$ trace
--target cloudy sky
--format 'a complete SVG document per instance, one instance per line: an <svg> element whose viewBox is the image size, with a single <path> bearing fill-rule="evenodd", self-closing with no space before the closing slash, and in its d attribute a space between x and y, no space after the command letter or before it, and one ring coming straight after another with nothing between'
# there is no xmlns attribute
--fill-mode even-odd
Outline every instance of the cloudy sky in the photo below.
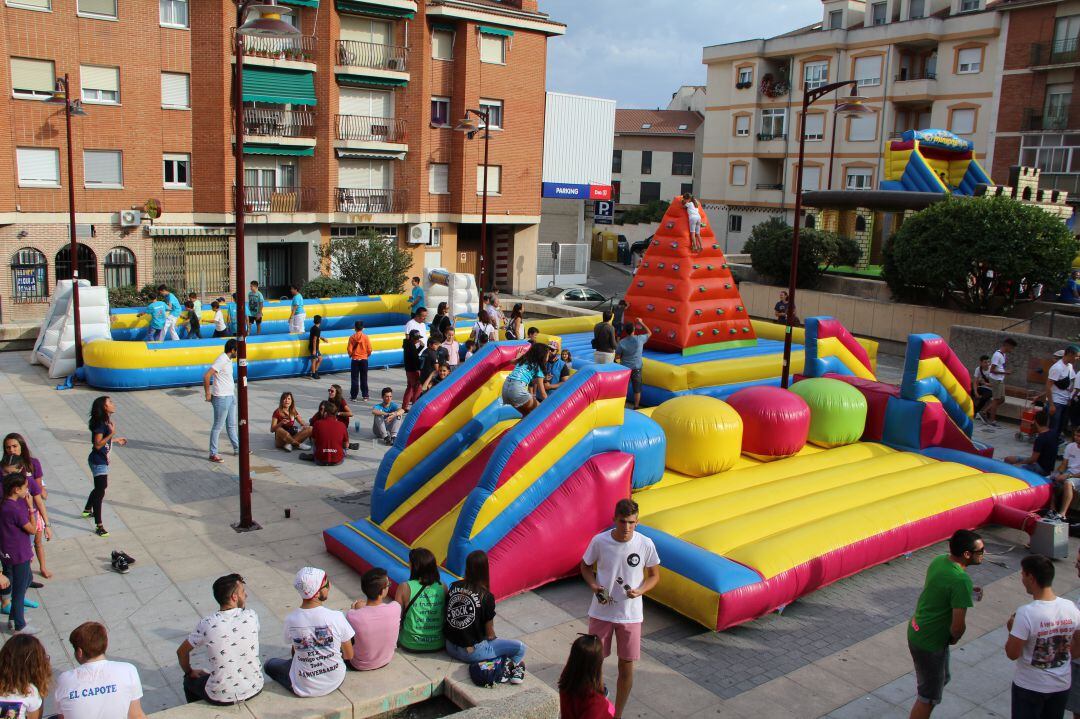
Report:
<svg viewBox="0 0 1080 719"><path fill-rule="evenodd" d="M548 90L617 99L618 107L665 107L672 93L682 84L705 84L705 69L700 57L704 46L778 34L821 20L821 0L540 0L540 9L568 26L566 36L551 38L548 47Z"/></svg>

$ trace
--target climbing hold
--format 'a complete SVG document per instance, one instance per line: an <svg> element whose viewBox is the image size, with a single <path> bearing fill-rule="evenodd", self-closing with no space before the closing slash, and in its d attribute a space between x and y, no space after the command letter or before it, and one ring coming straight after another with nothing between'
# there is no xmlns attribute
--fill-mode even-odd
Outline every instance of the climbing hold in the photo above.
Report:
<svg viewBox="0 0 1080 719"><path fill-rule="evenodd" d="M712 249L716 250L720 249L719 245L717 244L713 244L712 247Z"/></svg>
<svg viewBox="0 0 1080 719"><path fill-rule="evenodd" d="M719 329L714 328L712 331L712 332L714 336L719 334Z"/></svg>
<svg viewBox="0 0 1080 719"><path fill-rule="evenodd" d="M677 249L678 247L678 243L676 242L672 242L671 245L672 249Z"/></svg>
<svg viewBox="0 0 1080 719"><path fill-rule="evenodd" d="M667 284L666 290L669 291L669 292L674 290L674 286L673 284L669 284L668 286Z"/></svg>
<svg viewBox="0 0 1080 719"><path fill-rule="evenodd" d="M648 262L642 262L643 266L647 268L651 266L650 265Z"/></svg>
<svg viewBox="0 0 1080 719"><path fill-rule="evenodd" d="M701 285L703 286L699 286L698 291L701 292L705 292L706 290L705 286Z"/></svg>
<svg viewBox="0 0 1080 719"><path fill-rule="evenodd" d="M708 271L713 271L714 268L711 264L706 266Z"/></svg>
<svg viewBox="0 0 1080 719"><path fill-rule="evenodd" d="M694 311L696 316L701 316L703 313L701 309L695 309Z"/></svg>
<svg viewBox="0 0 1080 719"><path fill-rule="evenodd" d="M716 311L717 315L718 315L722 316L725 313L723 309L717 309Z"/></svg>
<svg viewBox="0 0 1080 719"><path fill-rule="evenodd" d="M676 312L676 308L672 306L671 305L668 309L669 313L673 314Z"/></svg>
<svg viewBox="0 0 1080 719"><path fill-rule="evenodd" d="M749 333L750 329L747 327L743 327L742 330L743 333Z"/></svg>
<svg viewBox="0 0 1080 719"><path fill-rule="evenodd" d="M726 290L730 290L732 286L731 285L730 283L725 283L724 288Z"/></svg>
<svg viewBox="0 0 1080 719"><path fill-rule="evenodd" d="M697 336L700 337L704 335L704 332L700 330L699 329L696 333Z"/></svg>
<svg viewBox="0 0 1080 719"><path fill-rule="evenodd" d="M664 263L658 263L657 267L659 268L657 269L664 269L665 265Z"/></svg>
<svg viewBox="0 0 1080 719"><path fill-rule="evenodd" d="M721 269L727 270L729 268L727 263L721 265Z"/></svg>
<svg viewBox="0 0 1080 719"><path fill-rule="evenodd" d="M744 310L743 306L739 305L741 306L736 306L736 308L735 308L737 312L741 312Z"/></svg>
<svg viewBox="0 0 1080 719"><path fill-rule="evenodd" d="M696 270L700 268L700 265L699 265L695 263L695 264L692 265L692 268Z"/></svg>
<svg viewBox="0 0 1080 719"><path fill-rule="evenodd" d="M655 305L651 304L649 304L648 303L647 308L649 311L653 311L655 309Z"/></svg>
<svg viewBox="0 0 1080 719"><path fill-rule="evenodd" d="M681 267L677 264L673 264L672 267L673 271L678 271L680 268Z"/></svg>
<svg viewBox="0 0 1080 719"><path fill-rule="evenodd" d="M637 286L640 287L644 287L645 285L644 281L638 281Z"/></svg>
<svg viewBox="0 0 1080 719"><path fill-rule="evenodd" d="M675 337L675 333L673 330L668 333L669 338L673 338Z"/></svg>
<svg viewBox="0 0 1080 719"><path fill-rule="evenodd" d="M736 329L732 328L729 330L729 334L736 334Z"/></svg>

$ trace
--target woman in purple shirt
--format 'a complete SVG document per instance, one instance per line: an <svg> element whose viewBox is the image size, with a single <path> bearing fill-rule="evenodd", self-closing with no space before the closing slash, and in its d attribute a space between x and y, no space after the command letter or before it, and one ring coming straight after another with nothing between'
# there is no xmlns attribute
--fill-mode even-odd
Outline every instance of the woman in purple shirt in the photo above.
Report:
<svg viewBox="0 0 1080 719"><path fill-rule="evenodd" d="M26 623L24 612L25 595L31 580L31 570L30 563L33 556L30 538L36 531L30 519L26 497L28 493L27 478L21 473L9 473L2 478L3 500L0 504L0 557L4 574L10 582L10 588L1 592L6 597L10 592L10 602L4 605L10 612L10 623L17 633L35 634L39 631Z"/></svg>
<svg viewBox="0 0 1080 719"><path fill-rule="evenodd" d="M51 541L52 533L45 505L47 491L40 462L32 456L25 438L20 433L10 433L3 439L3 465L24 473L27 478L29 489L29 499L31 519L35 524L34 550L37 556L41 576L47 579L52 577L52 573L47 570L45 562L44 541Z"/></svg>

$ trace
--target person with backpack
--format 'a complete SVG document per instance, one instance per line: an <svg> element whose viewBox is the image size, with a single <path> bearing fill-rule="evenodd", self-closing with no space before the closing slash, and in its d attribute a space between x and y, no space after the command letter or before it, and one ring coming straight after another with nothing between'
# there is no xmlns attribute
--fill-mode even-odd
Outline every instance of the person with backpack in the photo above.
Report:
<svg viewBox="0 0 1080 719"><path fill-rule="evenodd" d="M505 334L507 340L518 340L523 339L523 307L522 303L515 303L512 308L511 314L506 324Z"/></svg>
<svg viewBox="0 0 1080 719"><path fill-rule="evenodd" d="M607 697L602 672L604 657L603 644L595 634L580 634L571 646L570 654L557 682L560 705L560 719L611 719L614 715L614 706Z"/></svg>
<svg viewBox="0 0 1080 719"><path fill-rule="evenodd" d="M489 341L498 339L496 326L495 328L489 311L481 311L478 315L471 334L471 338L476 341L478 347L481 347Z"/></svg>
<svg viewBox="0 0 1080 719"><path fill-rule="evenodd" d="M975 419L986 422L986 417L982 414L982 410L992 398L993 392L988 374L990 362L990 356L985 354L979 357L979 363L975 368L972 374L972 382L971 395L974 401L973 414Z"/></svg>
<svg viewBox="0 0 1080 719"><path fill-rule="evenodd" d="M1071 345L1060 351L1061 357L1047 370L1047 380L1045 386L1046 408L1050 416L1050 431L1054 434L1055 438L1060 437L1068 412L1069 405L1073 396L1076 373L1073 365L1080 353L1080 348L1075 345Z"/></svg>
<svg viewBox="0 0 1080 719"><path fill-rule="evenodd" d="M410 579L398 584L394 599L403 608L398 644L405 649L417 652L431 652L443 650L445 643L443 629L446 601L446 588L441 579L436 558L429 549L418 547L409 551Z"/></svg>

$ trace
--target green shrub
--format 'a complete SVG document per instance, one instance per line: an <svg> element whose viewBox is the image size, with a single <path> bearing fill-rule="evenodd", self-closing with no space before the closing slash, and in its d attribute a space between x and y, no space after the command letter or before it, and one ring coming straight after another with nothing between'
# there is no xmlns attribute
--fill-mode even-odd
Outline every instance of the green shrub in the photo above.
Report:
<svg viewBox="0 0 1080 719"><path fill-rule="evenodd" d="M307 298L336 297L351 296L357 294L356 289L352 284L338 278L326 277L318 277L307 282L301 289L301 294Z"/></svg>
<svg viewBox="0 0 1080 719"><path fill-rule="evenodd" d="M108 292L110 307L137 307L146 305L148 303L135 286L130 285L116 288L110 288Z"/></svg>
<svg viewBox="0 0 1080 719"><path fill-rule="evenodd" d="M633 224L659 222L663 219L664 215L670 204L668 201L654 201L644 205L632 207L624 212L618 224Z"/></svg>
<svg viewBox="0 0 1080 719"><path fill-rule="evenodd" d="M330 242L321 246L315 269L321 272L324 267L329 266L331 276L340 280L350 287L349 295L356 294L374 295L399 293L403 291L413 260L412 253L399 248L395 239L378 236L372 228L364 228L357 237L332 238Z"/></svg>
<svg viewBox="0 0 1080 719"><path fill-rule="evenodd" d="M851 238L838 236L834 233L810 228L800 228L797 286L808 288L815 287L829 267L837 265L854 265L862 254L859 245ZM773 283L786 285L789 280L793 228L780 217L774 217L753 227L744 249L751 257L753 269Z"/></svg>

